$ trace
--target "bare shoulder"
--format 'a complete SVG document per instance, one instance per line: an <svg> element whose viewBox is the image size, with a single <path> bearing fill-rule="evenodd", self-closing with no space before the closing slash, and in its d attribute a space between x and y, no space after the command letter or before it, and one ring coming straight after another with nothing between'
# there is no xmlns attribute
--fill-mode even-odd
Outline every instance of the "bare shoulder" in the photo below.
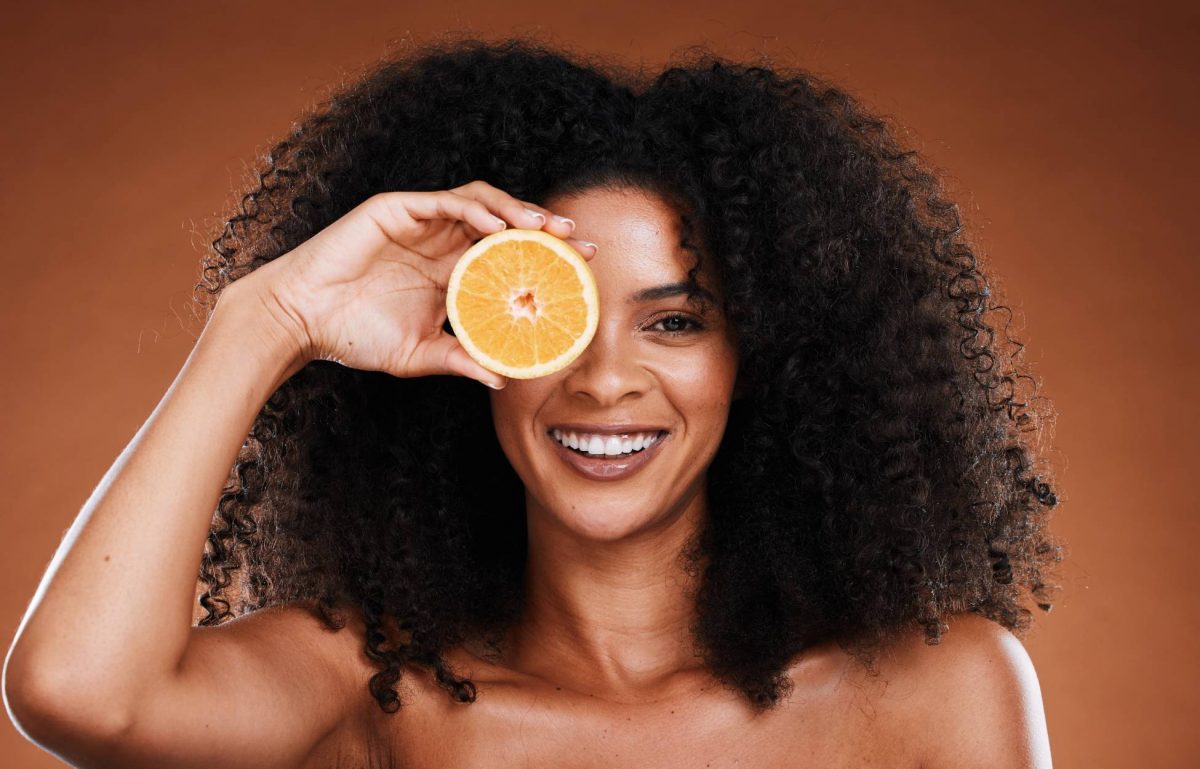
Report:
<svg viewBox="0 0 1200 769"><path fill-rule="evenodd" d="M937 644L926 643L923 630L903 639L890 656L889 666L900 681L900 690L911 695L898 718L909 727L909 734L926 735L920 748L922 768L1003 766L1048 769L1051 765L1049 743L1039 681L1031 659L1023 643L1007 628L982 616L965 612L947 619L947 626Z"/></svg>
<svg viewBox="0 0 1200 769"><path fill-rule="evenodd" d="M253 646L264 657L290 660L289 664L308 666L328 680L341 681L369 667L369 662L362 650L365 628L360 612L350 607L339 607L335 615L343 622L342 628L329 628L309 602L297 601L264 608L213 627L195 627L191 644L217 647L235 641Z"/></svg>
<svg viewBox="0 0 1200 769"><path fill-rule="evenodd" d="M316 611L312 602L298 601L260 609L217 626L193 629L188 661L193 670L223 670L228 679L227 691L238 691L239 708L260 713L292 714L296 732L305 731L310 737L295 744L309 744L300 766L332 766L335 758L355 753L362 736L363 719L359 717L370 698L366 683L375 669L364 651L365 627L361 612L351 607L339 607L335 614L342 622L342 628L329 628ZM279 723L276 730L287 731Z"/></svg>

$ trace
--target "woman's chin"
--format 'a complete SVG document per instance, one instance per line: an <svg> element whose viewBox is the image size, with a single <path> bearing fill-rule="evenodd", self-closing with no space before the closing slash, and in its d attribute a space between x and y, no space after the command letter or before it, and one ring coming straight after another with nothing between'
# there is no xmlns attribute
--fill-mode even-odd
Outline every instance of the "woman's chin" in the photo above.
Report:
<svg viewBox="0 0 1200 769"><path fill-rule="evenodd" d="M653 523L654 516L642 506L632 509L633 505L596 501L590 504L579 500L572 502L564 502L553 513L559 524L584 539L600 542L617 541L644 530Z"/></svg>

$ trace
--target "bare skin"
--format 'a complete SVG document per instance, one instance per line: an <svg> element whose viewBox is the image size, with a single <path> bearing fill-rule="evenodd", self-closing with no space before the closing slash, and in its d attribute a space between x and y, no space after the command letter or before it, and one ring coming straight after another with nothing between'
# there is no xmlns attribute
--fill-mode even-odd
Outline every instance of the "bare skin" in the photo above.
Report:
<svg viewBox="0 0 1200 769"><path fill-rule="evenodd" d="M776 709L756 716L740 694L725 688L700 669L678 672L665 682L657 696L646 693L637 702L615 701L482 661L462 649L449 656L463 670L470 671L478 688L477 701L467 706L454 703L422 673L415 674L408 688L410 706L404 717L392 719L376 710L367 714L364 734L377 745L393 747L397 766L443 767L472 766L558 766L587 767L650 766L669 768L752 766L762 767L837 766L918 767L917 760L894 715L879 712L880 683L865 681L848 667L846 657L833 649L815 649L789 671L797 686L791 697ZM371 756L359 754L344 769L367 769Z"/></svg>
<svg viewBox="0 0 1200 769"><path fill-rule="evenodd" d="M660 199L635 191L596 191L550 204L574 225L479 181L450 191L377 195L296 249L228 287L180 375L80 513L45 575L6 659L4 689L11 716L29 738L79 767L374 767L658 766L965 766L930 746L958 746L945 734L975 734L962 719L977 718L988 734L1000 734L996 716L975 700L941 713L957 691L977 691L988 670L968 662L994 659L996 625L965 620L948 650L911 641L888 651L880 679L867 679L834 647L811 648L788 669L796 686L790 700L757 717L735 692L723 688L699 666L686 632L692 610L691 589L672 557L706 515L703 475L719 443L736 385L736 348L718 314L699 315L682 295L628 304L632 291L681 280L691 259L676 248L675 217ZM352 611L348 628L332 633L299 606L274 607L211 629L191 626L194 579L218 492L254 417L272 391L308 361L319 358L404 377L451 373L498 385L503 378L478 366L442 328L445 284L457 256L482 235L498 230L490 217L567 238L591 263L601 291L601 326L592 345L570 367L545 378L512 381L490 395L497 436L526 489L531 551L525 581L529 610L511 630L499 658L485 659L477 644L447 651L448 661L478 685L477 702L457 705L418 668L404 672L401 713L385 715L365 687L375 668L363 654L363 626ZM596 482L577 476L553 454L546 427L566 422L635 421L665 426L672 432L647 471L617 482ZM661 319L678 313L704 319L705 330L673 336L680 323ZM608 261L576 235L587 233ZM939 732L926 737L925 723L939 723Z"/></svg>
<svg viewBox="0 0 1200 769"><path fill-rule="evenodd" d="M1019 708L1005 698L1037 694L1037 682L1022 646L1008 631L976 614L955 615L939 644L929 646L916 628L879 654L873 675L833 643L818 645L797 656L786 672L794 685L791 694L772 709L756 715L738 693L723 687L702 669L681 670L635 701L617 700L564 686L554 677L527 674L498 663L480 648L451 648L444 657L457 672L468 675L478 688L475 703L455 704L422 668L406 668L399 689L404 707L395 715L383 714L364 686L374 669L361 654L344 690L346 706L353 715L346 728L318 748L304 765L305 769L345 769L555 766L600 769L618 766L651 766L669 769L736 767L937 769L964 766L1050 769L1049 742L1039 700ZM361 639L363 623L352 620L347 629ZM310 622L309 633L325 633Z"/></svg>

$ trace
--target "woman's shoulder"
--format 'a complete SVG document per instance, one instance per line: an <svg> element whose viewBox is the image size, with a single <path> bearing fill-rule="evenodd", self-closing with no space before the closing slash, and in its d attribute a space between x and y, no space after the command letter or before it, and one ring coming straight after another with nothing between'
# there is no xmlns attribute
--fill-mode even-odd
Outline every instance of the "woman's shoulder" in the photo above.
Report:
<svg viewBox="0 0 1200 769"><path fill-rule="evenodd" d="M1039 682L1030 655L1021 640L1005 626L976 613L952 614L937 643L927 643L923 627L912 630L883 655L878 666L886 691L879 699L888 703L904 733L923 737L921 766L933 768L960 764L965 754L986 756L989 761L1015 765L1049 766L1049 748Z"/></svg>
<svg viewBox="0 0 1200 769"><path fill-rule="evenodd" d="M368 688L369 678L379 670L365 653L366 624L360 608L344 605L336 606L333 613L341 627L331 628L322 618L313 601L298 600L264 607L216 627L227 633L235 633L259 644L263 653L275 655L298 675L310 676L316 670L330 684L320 687L321 696L334 698L332 704L344 713L341 726L324 739L306 764L325 768L333 766L357 767L367 759L364 750L370 736L368 712L378 707Z"/></svg>
<svg viewBox="0 0 1200 769"><path fill-rule="evenodd" d="M923 676L952 673L952 661L959 664L977 662L981 656L1005 649L1008 644L1022 645L1015 635L1005 627L979 614L964 612L952 615L944 620L942 632L937 642L928 642L924 626L911 626L884 650L881 658L891 662L894 670L920 671Z"/></svg>
<svg viewBox="0 0 1200 769"><path fill-rule="evenodd" d="M285 640L287 648L306 655L320 657L321 661L348 671L354 669L357 661L369 667L369 659L363 654L346 654L361 649L365 636L365 623L360 610L354 607L336 606L333 613L342 627L332 628L324 622L313 601L295 600L258 609L217 626L226 632L234 632L256 636L265 641L269 639Z"/></svg>
<svg viewBox="0 0 1200 769"><path fill-rule="evenodd" d="M936 643L927 642L924 628L915 628L905 635L886 655L891 661L891 667L911 684L932 707L947 701L947 697L962 697L966 691L987 687L991 689L1020 683L1022 677L1033 672L1032 661L1023 643L1006 627L982 615L963 612L947 618L942 632Z"/></svg>

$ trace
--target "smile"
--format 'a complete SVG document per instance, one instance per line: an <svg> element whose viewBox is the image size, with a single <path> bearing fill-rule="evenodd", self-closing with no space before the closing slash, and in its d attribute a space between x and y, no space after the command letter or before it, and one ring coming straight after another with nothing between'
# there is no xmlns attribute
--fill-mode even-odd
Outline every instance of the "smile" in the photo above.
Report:
<svg viewBox="0 0 1200 769"><path fill-rule="evenodd" d="M647 464L660 452L669 435L667 431L617 436L594 436L586 448L598 450L596 453L588 453L565 445L560 439L568 439L566 435L557 429L546 433L560 459L581 475L592 480L614 480L628 477ZM608 450L621 453L609 454Z"/></svg>

